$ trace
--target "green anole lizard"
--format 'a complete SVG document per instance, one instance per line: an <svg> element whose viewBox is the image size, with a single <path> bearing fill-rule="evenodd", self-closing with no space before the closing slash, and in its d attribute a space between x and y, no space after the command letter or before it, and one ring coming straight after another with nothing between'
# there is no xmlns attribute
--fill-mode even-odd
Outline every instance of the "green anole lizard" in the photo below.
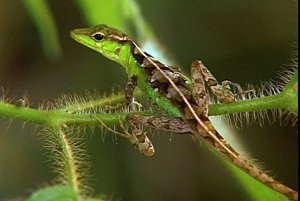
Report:
<svg viewBox="0 0 300 201"><path fill-rule="evenodd" d="M235 95L231 92L229 84L235 86L240 91L239 85L228 81L222 82L222 85L218 83L201 61L196 61L191 64L191 81L180 72L180 68L165 65L160 62L145 52L132 40L128 36L116 29L104 25L100 25L95 27L78 29L71 31L71 37L80 43L100 53L106 57L120 64L125 68L128 75L128 81L125 92L125 96L128 102L135 103L133 93L136 86L148 96L153 103L172 117L180 118L190 126L190 132L196 136L201 138L210 145L227 159L250 175L271 188L285 195L293 200L298 200L298 192L278 182L242 157L234 148L230 146L212 125L208 118L208 94L205 88L205 83L210 87L218 99L223 102L231 102L235 100Z"/></svg>

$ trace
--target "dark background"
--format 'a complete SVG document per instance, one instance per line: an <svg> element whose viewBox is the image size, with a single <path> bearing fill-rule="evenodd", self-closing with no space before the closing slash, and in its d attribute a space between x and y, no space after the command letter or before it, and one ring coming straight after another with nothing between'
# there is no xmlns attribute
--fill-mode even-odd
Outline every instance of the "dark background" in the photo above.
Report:
<svg viewBox="0 0 300 201"><path fill-rule="evenodd" d="M245 1L204 1L168 0L152 1L140 0L138 3L144 16L152 26L164 49L188 72L191 62L200 58L219 80L228 79L243 84L249 83L258 84L262 81L276 80L278 71L290 63L291 53L295 51L298 34L298 6L296 2L283 0ZM240 187L238 182L220 162L188 137L161 134L152 136L157 152L155 156L149 159L138 154L129 143L121 139L117 142L108 134L103 142L101 133L97 132L87 137L87 148L91 156L91 182L96 194L105 194L116 200L248 200L248 196ZM46 100L52 100L65 93L83 93L87 90L111 93L112 85L122 90L126 82L126 75L123 68L75 42L69 37L69 31L74 28L87 26L81 17L80 12L73 1L65 1L53 0L49 2L58 26L64 56L56 62L50 62L43 54L37 31L31 19L20 1L0 0L0 87L4 87L9 93L9 97L21 97L27 93L33 107ZM39 136L34 133L33 127L28 124L23 128L23 121L14 121L9 127L5 120L0 125L0 199L26 196L34 189L52 181L55 176L49 167L48 155ZM290 122L286 125L266 123L262 129L255 121L253 125L237 130L236 135L247 152L281 181L294 188L298 189L298 137L297 128L291 126Z"/></svg>

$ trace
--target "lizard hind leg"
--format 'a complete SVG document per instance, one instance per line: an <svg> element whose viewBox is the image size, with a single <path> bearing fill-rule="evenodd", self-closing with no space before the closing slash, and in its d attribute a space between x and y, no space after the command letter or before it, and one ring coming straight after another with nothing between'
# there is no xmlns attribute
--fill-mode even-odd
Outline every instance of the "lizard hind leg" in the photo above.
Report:
<svg viewBox="0 0 300 201"><path fill-rule="evenodd" d="M100 123L102 127L115 134L122 137L126 138L129 142L133 144L136 149L142 154L149 157L153 155L155 152L154 147L152 143L144 131L136 126L136 125L130 122L130 126L132 133L128 132L128 128L125 128L125 126L121 120L118 122L120 122L120 126L124 132L124 133L116 131L108 126L99 118L95 115L92 116Z"/></svg>
<svg viewBox="0 0 300 201"><path fill-rule="evenodd" d="M131 122L130 122L132 133L133 134L128 133L125 129L124 125L120 120L120 124L123 129L125 132L126 133L130 135L130 138L127 139L137 148L140 153L144 155L149 157L154 155L155 151L154 147L150 139L148 138L147 133L140 128L135 124Z"/></svg>

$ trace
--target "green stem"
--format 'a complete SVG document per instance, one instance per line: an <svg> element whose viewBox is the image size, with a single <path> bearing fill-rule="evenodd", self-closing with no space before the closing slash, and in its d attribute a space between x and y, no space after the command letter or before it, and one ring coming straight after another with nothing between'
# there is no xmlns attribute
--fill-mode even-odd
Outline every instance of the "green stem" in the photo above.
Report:
<svg viewBox="0 0 300 201"><path fill-rule="evenodd" d="M71 104L63 108L52 110L35 109L26 107L21 107L8 103L0 102L0 115L20 119L26 121L31 121L40 124L46 124L50 122L56 122L61 125L64 124L74 124L97 125L98 123L94 118L86 114L72 114L71 112L79 111L84 109L91 108L101 105L112 105L124 102L124 95L122 94L117 95L97 100L93 100L77 104ZM298 104L297 100L298 94L298 90L297 75L295 75L295 78L293 78L286 89L282 92L278 94L249 100L239 101L231 103L221 104L213 104L209 106L209 115L212 116L237 113L271 109L288 109L296 115L298 112ZM102 114L98 114L97 117L109 124L118 124L119 120L120 119L124 121L129 112L120 112L109 114L108 113ZM136 97L142 98L143 96L142 92L138 91L135 94ZM154 114L151 111L138 112L145 115Z"/></svg>
<svg viewBox="0 0 300 201"><path fill-rule="evenodd" d="M286 97L286 101L285 102L286 108L290 111L295 115L298 115L298 68L294 73L293 77L291 79L284 90L283 93L285 93Z"/></svg>
<svg viewBox="0 0 300 201"><path fill-rule="evenodd" d="M286 101L286 97L281 93L271 96L267 96L259 98L248 100L239 101L231 103L213 104L209 106L209 116L213 116L220 115L237 113L255 111L259 110L274 109L278 109L285 108L285 104L284 101Z"/></svg>
<svg viewBox="0 0 300 201"><path fill-rule="evenodd" d="M0 116L8 117L13 118L20 119L26 121L30 121L39 124L44 124L67 125L88 125L92 126L99 125L99 122L95 118L88 114L71 114L63 111L57 110L46 110L29 108L23 107L19 107L15 105L7 103L0 102ZM132 112L119 112L115 113L107 114L108 113L101 114L97 114L97 117L101 119L104 123L111 124L118 124L120 120L122 121L126 121L126 116ZM141 115L148 115L154 113L150 111L144 111L142 112L133 112Z"/></svg>
<svg viewBox="0 0 300 201"><path fill-rule="evenodd" d="M0 115L5 117L9 117L19 119L26 121L31 121L40 124L45 123L49 121L49 116L52 116L52 112L50 111L48 111L36 109L24 107L19 107L15 105L3 102L0 102Z"/></svg>
<svg viewBox="0 0 300 201"><path fill-rule="evenodd" d="M76 104L71 104L59 109L59 110L64 111L69 113L73 112L80 111L90 108L94 108L98 106L111 105L115 105L119 103L123 103L126 101L125 96L124 94L116 94L118 95L113 95L108 97L92 100ZM135 97L143 97L143 94L140 90L136 90L134 94Z"/></svg>
<svg viewBox="0 0 300 201"><path fill-rule="evenodd" d="M70 186L76 193L76 201L82 200L80 198L80 182L78 169L76 155L73 150L74 148L71 141L68 137L67 133L64 132L62 126L53 124L51 127L51 132L56 140L55 141L59 143L55 143L55 145L60 147L55 147L57 151L61 156L57 156L57 158L55 159L61 168L63 173L63 177L68 186ZM60 171L59 167L56 171Z"/></svg>
<svg viewBox="0 0 300 201"><path fill-rule="evenodd" d="M265 96L258 98L247 100L239 101L231 103L221 104L214 104L209 106L209 115L212 116L227 114L256 111L270 109L286 109L293 113L297 116L298 110L298 75L297 70L285 88L282 92L274 95Z"/></svg>
<svg viewBox="0 0 300 201"><path fill-rule="evenodd" d="M50 124L54 123L58 125L69 124L99 125L96 119L87 114L76 114L75 111L82 111L89 108L94 108L98 106L111 105L125 102L124 93L112 96L75 104L70 104L62 108L52 110L32 109L34 108L23 107L3 102L0 102L0 116L21 119L21 120L34 122L40 124ZM219 104L213 104L209 106L209 115L212 116L237 113L271 109L287 109L297 115L298 111L298 75L296 71L287 86L282 92L275 95L266 96L254 99L234 102L233 103ZM97 114L97 117L109 124L118 124L120 120L125 121L127 115L131 112L118 112L112 113ZM135 97L141 98L145 97L141 91L137 90L135 93ZM150 115L155 113L151 111L136 112L141 115Z"/></svg>

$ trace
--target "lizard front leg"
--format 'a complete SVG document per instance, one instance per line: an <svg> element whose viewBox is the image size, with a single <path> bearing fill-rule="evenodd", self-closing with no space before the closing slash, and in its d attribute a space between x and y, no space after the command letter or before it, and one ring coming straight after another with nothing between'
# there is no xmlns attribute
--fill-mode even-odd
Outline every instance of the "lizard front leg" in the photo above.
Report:
<svg viewBox="0 0 300 201"><path fill-rule="evenodd" d="M244 94L244 93L242 89L239 84L227 80L223 81L220 85L219 83L216 79L210 72L203 64L202 62L198 60L199 61L195 61L192 63L192 67L201 73L203 77L203 79L208 86L216 97L220 102L229 103L235 101L235 97L236 95L231 91L231 87L229 86L235 87L237 90L237 95L241 95L243 98Z"/></svg>
<svg viewBox="0 0 300 201"><path fill-rule="evenodd" d="M139 111L142 106L140 103L136 102L133 93L134 95L134 91L138 84L137 82L138 80L137 76L133 75L131 76L129 76L128 79L125 90L125 97L128 103L129 107L130 108L131 108L135 106L139 107L138 108Z"/></svg>

